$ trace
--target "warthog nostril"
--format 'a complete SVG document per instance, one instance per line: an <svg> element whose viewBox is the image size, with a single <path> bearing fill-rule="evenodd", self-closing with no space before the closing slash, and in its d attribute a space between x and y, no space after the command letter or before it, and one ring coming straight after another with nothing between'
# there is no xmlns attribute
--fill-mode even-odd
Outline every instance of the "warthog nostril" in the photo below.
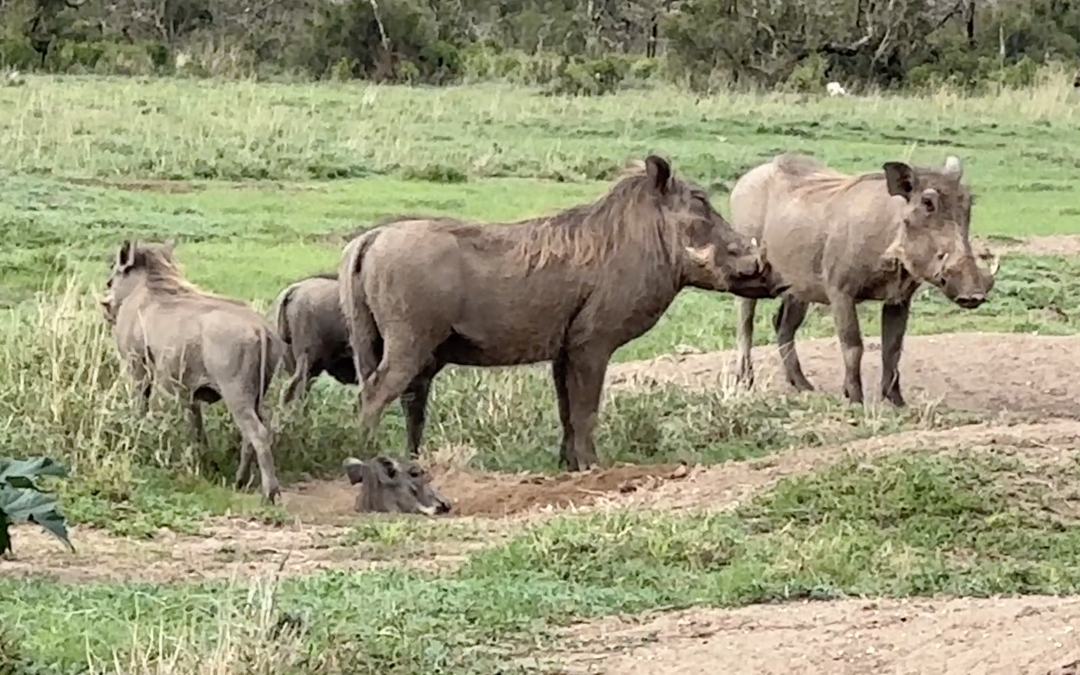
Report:
<svg viewBox="0 0 1080 675"><path fill-rule="evenodd" d="M440 514L447 513L451 510L451 503L444 501L440 501L435 511Z"/></svg>

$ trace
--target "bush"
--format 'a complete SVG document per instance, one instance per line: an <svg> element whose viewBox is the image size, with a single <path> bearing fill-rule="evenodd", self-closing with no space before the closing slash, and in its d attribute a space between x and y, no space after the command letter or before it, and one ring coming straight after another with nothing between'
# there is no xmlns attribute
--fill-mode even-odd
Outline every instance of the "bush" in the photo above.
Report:
<svg viewBox="0 0 1080 675"><path fill-rule="evenodd" d="M43 476L66 476L66 469L52 459L40 457L22 460L0 457L0 555L13 551L10 535L10 526L18 523L29 522L38 524L73 551L73 547L68 536L64 518L60 513L55 499L40 491L34 481Z"/></svg>

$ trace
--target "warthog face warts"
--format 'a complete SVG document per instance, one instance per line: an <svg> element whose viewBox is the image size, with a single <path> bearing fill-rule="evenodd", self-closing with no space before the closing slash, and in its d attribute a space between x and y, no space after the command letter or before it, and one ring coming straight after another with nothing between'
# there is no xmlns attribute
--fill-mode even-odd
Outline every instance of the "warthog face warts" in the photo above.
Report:
<svg viewBox="0 0 1080 675"><path fill-rule="evenodd" d="M969 239L972 199L970 193L960 183L962 172L959 160L950 156L941 172L917 172L903 162L890 162L883 165L890 195L903 197L909 204L897 238L887 254L898 261L913 275L940 288L949 299L964 309L973 309L985 302L992 288L1000 259L994 256L988 271L979 267Z"/></svg>
<svg viewBox="0 0 1080 675"><path fill-rule="evenodd" d="M429 474L415 461L401 462L385 456L378 456L365 462L352 457L345 460L344 467L351 484L360 483L361 489L355 504L355 510L359 512L418 513L430 516L448 513L452 507L451 502L431 483Z"/></svg>

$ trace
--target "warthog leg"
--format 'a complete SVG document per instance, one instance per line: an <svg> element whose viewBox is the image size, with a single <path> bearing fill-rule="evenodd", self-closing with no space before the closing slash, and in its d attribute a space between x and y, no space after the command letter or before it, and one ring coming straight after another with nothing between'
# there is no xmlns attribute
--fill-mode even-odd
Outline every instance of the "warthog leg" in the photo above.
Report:
<svg viewBox="0 0 1080 675"><path fill-rule="evenodd" d="M835 293L829 298L843 357L845 369L844 395L853 403L862 404L864 400L861 376L861 361L863 354L863 345L854 298L845 294Z"/></svg>
<svg viewBox="0 0 1080 675"><path fill-rule="evenodd" d="M287 382L282 398L282 405L289 404L298 397L302 398L306 396L307 387L309 378L309 368L307 355L302 353L295 360L295 369L293 374Z"/></svg>
<svg viewBox="0 0 1080 675"><path fill-rule="evenodd" d="M736 303L738 316L737 327L737 350L739 363L737 377L739 384L747 388L753 387L754 381L752 354L754 321L757 303L757 299L743 298L736 296Z"/></svg>
<svg viewBox="0 0 1080 675"><path fill-rule="evenodd" d="M567 377L568 361L565 352L561 352L552 362L552 373L557 399L559 417L562 428L562 440L560 448L560 464L565 467L569 467L574 463L572 455L573 433L570 417L569 393L567 387Z"/></svg>
<svg viewBox="0 0 1080 675"><path fill-rule="evenodd" d="M427 367L413 379L401 396L401 405L406 421L407 450L412 458L418 457L426 421L426 407L429 400L431 385L434 378L441 370L444 365L436 362Z"/></svg>
<svg viewBox="0 0 1080 675"><path fill-rule="evenodd" d="M252 453L259 465L263 497L266 502L273 503L280 494L280 485L277 478L271 451L272 435L261 413L261 402L249 394L233 387L223 387L221 393L223 401L230 412L244 439L241 450L240 465L237 472L236 483L238 488L242 488L250 476Z"/></svg>
<svg viewBox="0 0 1080 675"><path fill-rule="evenodd" d="M566 375L566 388L569 410L569 418L572 435L568 469L574 471L587 469L599 463L594 444L593 433L595 427L605 374L609 355L595 350L568 352Z"/></svg>
<svg viewBox="0 0 1080 675"><path fill-rule="evenodd" d="M884 304L882 308L881 330L882 372L881 390L883 398L900 407L906 406L901 391L898 366L900 358L910 310L910 298L899 304Z"/></svg>
<svg viewBox="0 0 1080 675"><path fill-rule="evenodd" d="M400 336L385 335L381 361L373 373L365 379L360 395L361 405L361 427L367 439L373 441L376 435L383 410L393 400L403 395L416 378L425 370L424 362L433 354L441 339L429 335L419 336L411 334ZM365 366L359 363L362 370Z"/></svg>
<svg viewBox="0 0 1080 675"><path fill-rule="evenodd" d="M805 320L809 308L809 304L800 300L784 296L774 318L774 326L777 336L777 341L787 381L798 391L803 392L815 390L813 386L804 375L794 342L796 333Z"/></svg>
<svg viewBox="0 0 1080 675"><path fill-rule="evenodd" d="M205 429L201 412L201 404L197 401L190 401L186 407L186 414L194 443L198 444L203 448L207 448L209 444Z"/></svg>

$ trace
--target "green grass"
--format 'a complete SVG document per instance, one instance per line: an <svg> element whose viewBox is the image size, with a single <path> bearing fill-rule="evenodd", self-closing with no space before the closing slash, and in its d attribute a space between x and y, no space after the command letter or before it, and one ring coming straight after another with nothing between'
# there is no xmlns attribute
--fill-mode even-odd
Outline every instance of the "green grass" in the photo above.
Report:
<svg viewBox="0 0 1080 675"><path fill-rule="evenodd" d="M465 673L538 672L536 667L506 670L509 657L536 656L556 627L579 619L659 607L728 606L802 598L827 599L849 595L896 596L951 594L1075 593L1080 587L1080 535L1073 512L1054 510L1051 497L1080 484L1078 466L1036 467L993 454L953 454L927 449L879 459L850 458L835 466L784 481L733 513L675 514L643 510L560 517L529 527L508 541L472 554L462 567L442 575L394 570L349 574L333 572L283 580L276 591L259 583L249 588L224 582L166 586L104 583L74 586L0 578L0 625L24 635L23 654L39 672L73 673L90 657L104 661L117 649L124 665L132 648L178 654L184 664L205 653L232 662L233 672ZM302 636L272 648L266 630L281 623L284 616L304 627ZM244 648L269 670L237 670L242 656L236 635L248 635ZM128 673L152 672L134 667Z"/></svg>

